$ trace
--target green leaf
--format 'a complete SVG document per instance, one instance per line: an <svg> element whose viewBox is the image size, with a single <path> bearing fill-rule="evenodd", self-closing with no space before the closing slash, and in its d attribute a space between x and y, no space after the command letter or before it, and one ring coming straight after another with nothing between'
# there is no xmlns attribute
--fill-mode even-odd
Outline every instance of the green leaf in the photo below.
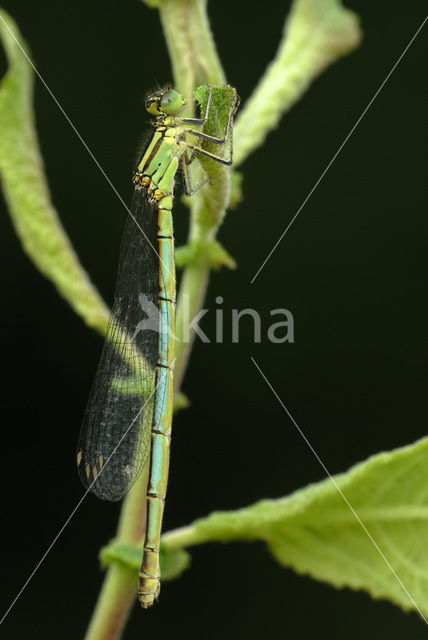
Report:
<svg viewBox="0 0 428 640"><path fill-rule="evenodd" d="M178 392L174 394L174 401L173 410L174 414L175 414L182 410L189 408L191 403L190 402L189 398L182 392Z"/></svg>
<svg viewBox="0 0 428 640"><path fill-rule="evenodd" d="M164 0L143 0L143 1L148 7L153 8L159 8Z"/></svg>
<svg viewBox="0 0 428 640"><path fill-rule="evenodd" d="M203 131L208 135L220 137L224 131L228 120L230 108L236 94L236 90L232 87L228 85L223 85L219 86L215 85L203 85L195 90L194 95L196 99L199 103L203 114L206 108L208 98L211 91L211 99L209 115L208 119L203 127ZM218 145L209 147L214 151L219 149Z"/></svg>
<svg viewBox="0 0 428 640"><path fill-rule="evenodd" d="M197 239L184 246L177 248L175 253L176 265L182 267L190 265L205 266L215 269L225 266L231 269L236 268L236 262L217 240L211 240Z"/></svg>
<svg viewBox="0 0 428 640"><path fill-rule="evenodd" d="M190 566L191 558L190 554L182 549L169 550L161 546L160 553L160 561L162 580L164 581L173 580L177 578Z"/></svg>
<svg viewBox="0 0 428 640"><path fill-rule="evenodd" d="M234 164L235 169L258 147L262 144L269 132L277 127L280 119L301 97L317 77L331 64L357 47L361 39L358 16L341 5L341 0L294 0L284 25L283 36L274 60L269 65L251 97L247 100L236 120Z"/></svg>
<svg viewBox="0 0 428 640"><path fill-rule="evenodd" d="M282 564L338 587L367 590L374 598L386 598L407 610L418 608L428 616L428 556L427 552L428 524L428 437L412 445L374 456L343 474L307 487L279 500L265 500L239 511L214 513L184 529L166 534L163 539L165 545L180 546L180 534L183 546L209 541L264 540L277 560ZM348 505L347 500L366 528L366 532ZM373 539L394 571L389 566L373 543Z"/></svg>
<svg viewBox="0 0 428 640"><path fill-rule="evenodd" d="M242 188L243 178L243 174L240 172L232 170L230 175L231 181L230 198L228 206L229 209L234 209L243 199L243 192Z"/></svg>
<svg viewBox="0 0 428 640"><path fill-rule="evenodd" d="M195 184L208 177L208 183L193 196L193 205L192 214L197 230L197 236L193 234L194 238L208 237L212 238L213 233L222 221L230 199L230 167L201 154L196 154L203 172L196 173L194 180ZM207 135L219 138L223 138L227 124L231 106L236 103L236 90L228 85L219 86L211 85L211 101L207 119L202 128L202 132ZM218 144L204 140L198 140L197 145L206 152L225 159L229 159L231 148L231 133L224 144ZM195 90L194 95L200 106L201 115L205 114L210 87L203 85Z"/></svg>
<svg viewBox="0 0 428 640"><path fill-rule="evenodd" d="M232 87L228 85L219 86L213 85L214 86L203 85L195 90L194 95L200 106L202 116L206 109L208 98L211 92L211 99L208 117L202 129L204 134L222 139L229 117L229 112L237 94L236 90ZM204 140L199 140L198 145L207 152L228 159L230 152L229 136L227 140L224 144L218 144ZM220 163L198 154L199 161L212 180L229 169Z"/></svg>
<svg viewBox="0 0 428 640"><path fill-rule="evenodd" d="M28 48L11 17L5 11L0 11L0 39L6 50L9 66L0 83L0 177L5 197L14 226L25 251L40 271L53 282L59 292L88 325L104 334L107 326L109 312L80 263L62 226L57 213L52 205L35 128L33 109L33 89L34 71L27 58Z"/></svg>
<svg viewBox="0 0 428 640"><path fill-rule="evenodd" d="M109 544L101 549L100 554L100 561L103 569L113 563L119 564L136 575L140 568L142 556L142 544L139 546L134 546L122 543L112 540ZM160 560L162 579L164 581L172 580L178 577L190 564L190 555L182 549L167 549L161 545L160 554Z"/></svg>

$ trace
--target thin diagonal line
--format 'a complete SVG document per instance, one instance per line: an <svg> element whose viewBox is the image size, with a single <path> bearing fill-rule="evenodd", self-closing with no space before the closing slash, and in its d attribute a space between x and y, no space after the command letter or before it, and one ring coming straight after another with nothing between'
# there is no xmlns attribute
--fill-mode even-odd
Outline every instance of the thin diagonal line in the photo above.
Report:
<svg viewBox="0 0 428 640"><path fill-rule="evenodd" d="M6 28L17 44L22 53L31 66L49 94L59 109L98 168L114 192L121 203L135 223L156 255L171 277L175 280L174 274L170 274L168 267L163 261L158 252L152 244L121 196L85 141L75 126L42 76L2 16L0 14L0 18Z"/></svg>
<svg viewBox="0 0 428 640"><path fill-rule="evenodd" d="M426 624L428 625L428 621L402 582L386 557L364 524L344 494L334 478L330 473L310 442L297 423L261 369L253 357L250 357L253 363L278 401L304 440L327 475L330 479L352 513L374 546L396 579Z"/></svg>
<svg viewBox="0 0 428 640"><path fill-rule="evenodd" d="M290 228L293 224L308 201L330 168L366 114L369 109L404 56L428 20L427 15L417 30L375 93L350 131L314 185L293 217L251 280L250 284L252 284L258 276Z"/></svg>
<svg viewBox="0 0 428 640"><path fill-rule="evenodd" d="M161 381L159 381L152 393L141 408L112 452L106 461L97 477L90 485L62 526L59 531L50 544L16 596L4 614L0 621L0 625L2 624L38 570L72 518L77 511L95 483L104 471L113 456L135 422L139 417L147 404L156 392L159 386ZM176 360L174 360L171 366L173 366Z"/></svg>

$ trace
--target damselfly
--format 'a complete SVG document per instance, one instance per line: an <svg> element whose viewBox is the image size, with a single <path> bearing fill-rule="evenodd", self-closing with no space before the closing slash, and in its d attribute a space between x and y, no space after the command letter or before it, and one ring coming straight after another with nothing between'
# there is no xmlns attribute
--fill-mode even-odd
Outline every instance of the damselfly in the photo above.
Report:
<svg viewBox="0 0 428 640"><path fill-rule="evenodd" d="M232 164L232 126L239 99L234 89L224 136L216 138L202 131L210 115L212 91L210 86L204 115L200 118L184 118L178 116L185 104L183 97L173 89L159 90L146 99L146 110L154 117L154 132L133 175L134 195L123 238L114 302L100 361L86 411L78 445L77 461L79 473L84 485L102 500L116 501L121 499L135 482L145 465L150 464L146 502L146 523L142 564L139 574L138 598L145 609L158 598L160 586L159 545L168 471L173 399L175 308L176 289L175 282L174 245L171 213L175 175L180 164L186 194L191 195L208 180L210 176L192 188L188 166L198 154L225 165ZM205 141L221 146L230 144L229 157L214 154L200 147Z"/></svg>

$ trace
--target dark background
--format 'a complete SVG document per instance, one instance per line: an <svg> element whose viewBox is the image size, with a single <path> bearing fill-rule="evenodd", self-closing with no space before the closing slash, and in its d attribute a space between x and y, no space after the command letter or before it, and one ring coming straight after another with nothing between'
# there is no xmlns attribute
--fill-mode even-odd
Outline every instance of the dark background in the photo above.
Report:
<svg viewBox="0 0 428 640"><path fill-rule="evenodd" d="M295 317L295 344L252 344L251 331L243 331L240 344L232 344L226 327L224 344L196 345L183 387L193 405L175 419L170 478L164 531L181 526L216 509L235 509L265 497L280 497L326 475L250 361L256 359L331 473L341 472L370 455L415 441L426 433L427 281L425 171L426 148L423 79L425 73L426 33L421 33L255 283L250 280L422 21L426 3L356 2L346 3L361 15L364 39L360 48L328 69L243 167L245 201L226 217L219 239L240 264L238 270L213 274L206 305L213 309L215 296L223 295L226 318L232 308L252 307L260 311L266 331L270 308L287 307ZM75 444L102 343L101 337L87 329L24 255L1 201L2 334L2 536L2 608L8 606L84 492L75 471ZM147 89L172 78L157 12L137 1L11 2L1 3L18 22L43 76L125 201L131 198L130 177L138 140L148 121L141 102ZM261 543L201 546L192 550L192 567L179 580L163 585L160 604L146 613L135 609L124 637L249 638L270 637L353 639L373 637L401 640L425 638L426 628L414 613L407 615L387 602L374 602L367 594L335 589L278 566ZM107 301L112 301L124 209L39 81L35 83L37 126L53 200L82 262ZM90 496L86 499L11 612L3 628L5 638L82 638L102 580L97 558L98 548L114 535L119 506L103 503ZM264 11L255 2L210 2L212 25L229 81L237 86L244 103L276 50L286 9L283 2L268 2ZM186 241L187 211L178 205L174 216L178 245ZM201 326L213 336L214 313Z"/></svg>

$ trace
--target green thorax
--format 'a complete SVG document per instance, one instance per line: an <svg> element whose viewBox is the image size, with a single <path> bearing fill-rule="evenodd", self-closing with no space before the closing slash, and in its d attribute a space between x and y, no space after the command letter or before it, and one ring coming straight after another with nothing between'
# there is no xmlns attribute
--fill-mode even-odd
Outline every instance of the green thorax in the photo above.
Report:
<svg viewBox="0 0 428 640"><path fill-rule="evenodd" d="M174 186L174 181L180 158L186 147L185 139L186 128L180 125L176 114L183 108L185 101L175 90L160 91L150 96L146 102L146 108L151 114L157 116L154 125L155 131L134 173L133 180L134 184L145 187L149 195L158 201L165 196L172 194Z"/></svg>

